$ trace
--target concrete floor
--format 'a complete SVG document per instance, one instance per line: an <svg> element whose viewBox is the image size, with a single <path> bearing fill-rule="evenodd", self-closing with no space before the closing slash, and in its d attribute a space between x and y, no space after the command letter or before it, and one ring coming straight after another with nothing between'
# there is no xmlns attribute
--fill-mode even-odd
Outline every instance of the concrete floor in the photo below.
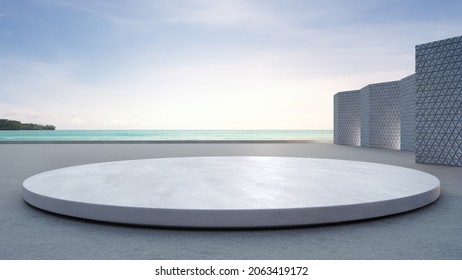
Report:
<svg viewBox="0 0 462 280"><path fill-rule="evenodd" d="M0 259L462 259L462 168L455 167L415 164L413 153L407 152L321 144L286 143L278 144L195 144L0 144L0 249ZM52 214L32 207L23 201L21 196L22 182L30 176L48 170L81 164L120 160L165 157L194 156L224 156L228 155L285 156L346 159L390 164L418 169L437 176L441 180L442 194L438 201L421 209L388 217L349 223L298 228L255 230L185 230L139 227L95 222Z"/></svg>

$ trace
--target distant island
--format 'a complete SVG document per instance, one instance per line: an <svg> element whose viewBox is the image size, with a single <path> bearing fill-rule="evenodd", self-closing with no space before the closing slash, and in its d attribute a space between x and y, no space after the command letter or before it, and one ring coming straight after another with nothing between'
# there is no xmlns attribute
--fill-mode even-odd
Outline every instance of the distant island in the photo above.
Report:
<svg viewBox="0 0 462 280"><path fill-rule="evenodd" d="M55 126L51 125L42 125L30 123L24 123L24 124L19 121L10 120L6 119L0 119L0 130L56 130Z"/></svg>

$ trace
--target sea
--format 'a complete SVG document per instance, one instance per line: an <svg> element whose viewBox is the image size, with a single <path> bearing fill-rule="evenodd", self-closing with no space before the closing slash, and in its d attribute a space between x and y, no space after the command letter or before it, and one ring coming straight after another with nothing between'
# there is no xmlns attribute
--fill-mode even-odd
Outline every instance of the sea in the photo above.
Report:
<svg viewBox="0 0 462 280"><path fill-rule="evenodd" d="M333 140L333 130L30 130L26 131L20 130L18 131L0 131L0 141L84 141L246 141L258 141L297 140Z"/></svg>

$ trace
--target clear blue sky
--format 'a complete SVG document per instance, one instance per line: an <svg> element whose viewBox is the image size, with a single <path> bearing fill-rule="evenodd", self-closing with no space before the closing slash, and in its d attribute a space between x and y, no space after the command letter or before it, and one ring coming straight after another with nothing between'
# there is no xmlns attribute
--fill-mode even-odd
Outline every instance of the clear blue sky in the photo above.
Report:
<svg viewBox="0 0 462 280"><path fill-rule="evenodd" d="M332 129L332 97L337 91L356 89L370 83L399 79L414 73L414 45L462 35L462 1L359 0L355 1L256 0L0 0L0 118L55 125L60 129Z"/></svg>

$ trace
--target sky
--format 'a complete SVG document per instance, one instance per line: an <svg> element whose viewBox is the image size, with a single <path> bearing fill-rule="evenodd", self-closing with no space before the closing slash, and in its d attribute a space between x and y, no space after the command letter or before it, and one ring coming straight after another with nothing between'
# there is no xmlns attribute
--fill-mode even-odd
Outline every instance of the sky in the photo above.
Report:
<svg viewBox="0 0 462 280"><path fill-rule="evenodd" d="M333 96L336 92L357 89L372 83L397 80L414 73L415 45L462 35L462 1L388 0L313 1L308 0L38 0L0 0L0 118L54 125L59 129L333 129Z"/></svg>

